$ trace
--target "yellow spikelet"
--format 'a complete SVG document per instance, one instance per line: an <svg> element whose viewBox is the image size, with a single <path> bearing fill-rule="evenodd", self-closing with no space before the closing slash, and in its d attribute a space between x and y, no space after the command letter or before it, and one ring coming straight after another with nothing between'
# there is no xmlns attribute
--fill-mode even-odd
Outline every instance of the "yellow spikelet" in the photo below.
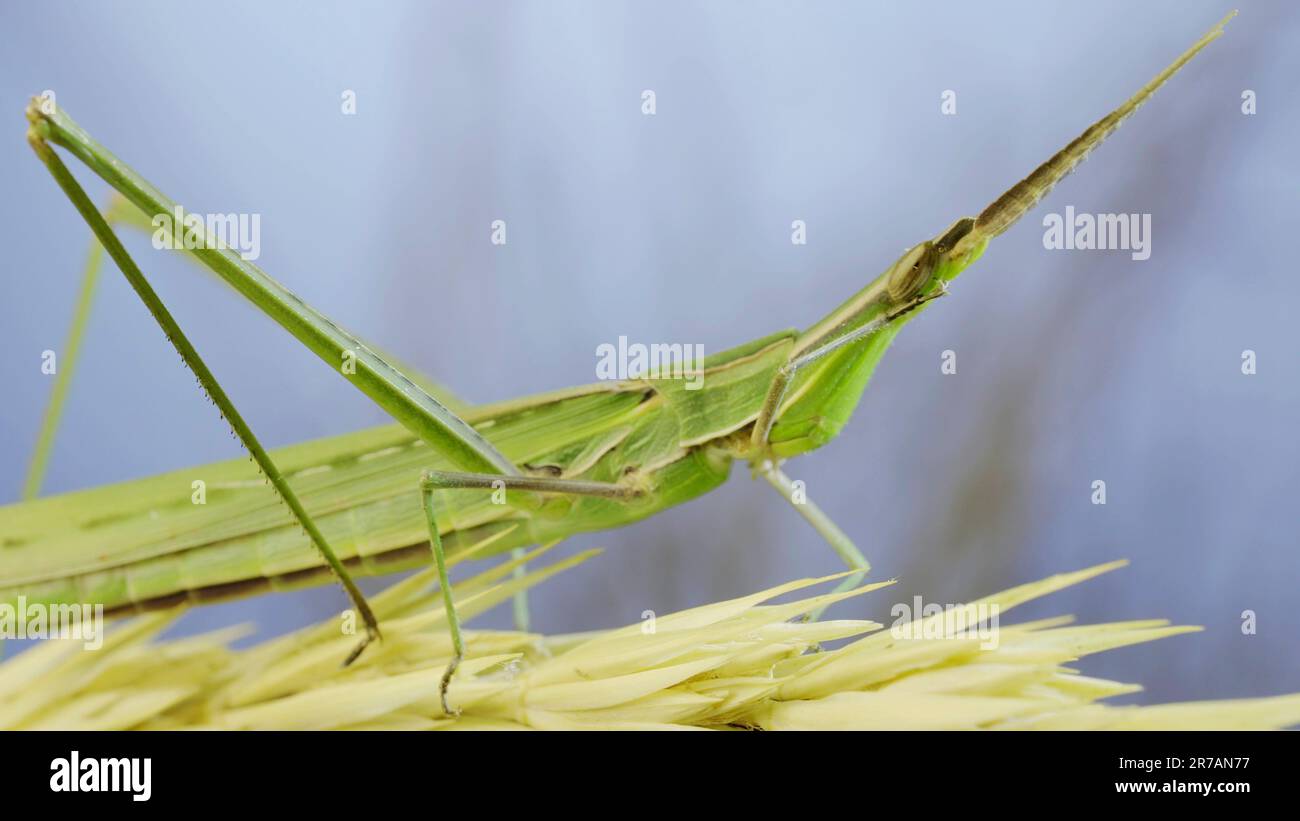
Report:
<svg viewBox="0 0 1300 821"><path fill-rule="evenodd" d="M936 615L919 619L902 633L862 619L800 623L797 616L831 603L871 593L889 582L774 605L770 603L839 577L794 581L750 596L700 607L615 630L551 638L513 631L468 631L468 655L450 688L449 701L462 711L458 718L441 714L437 687L451 650L442 610L431 592L431 572L398 583L372 601L384 620L385 639L349 668L339 667L354 637L340 634L337 619L239 652L228 646L241 632L229 630L178 640L156 640L176 614L142 616L114 629L98 651L84 651L77 642L46 641L0 666L0 728L121 729L595 729L1115 729L1278 728L1300 723L1300 695L1148 706L1108 706L1100 700L1140 690L1137 686L1083 676L1066 666L1085 655L1196 630L1155 620L1074 626L1067 617L997 627L995 643L972 633L945 635ZM461 613L472 616L591 556L588 552L517 579L509 577L514 561L462 582L456 588ZM992 606L1000 612L1117 568L1121 561L1014 587L959 608L970 625Z"/></svg>

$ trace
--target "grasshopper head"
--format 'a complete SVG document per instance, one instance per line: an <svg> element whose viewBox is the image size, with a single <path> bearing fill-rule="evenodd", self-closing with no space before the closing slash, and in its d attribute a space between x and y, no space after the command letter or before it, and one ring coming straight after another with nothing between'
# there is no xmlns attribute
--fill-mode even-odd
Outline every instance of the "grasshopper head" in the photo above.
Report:
<svg viewBox="0 0 1300 821"><path fill-rule="evenodd" d="M940 281L950 281L983 253L987 240L972 240L972 232L977 222L973 218L966 217L958 220L936 239L925 241L908 250L896 261L887 274L887 291L894 304L904 304L930 293Z"/></svg>
<svg viewBox="0 0 1300 821"><path fill-rule="evenodd" d="M938 256L937 247L933 241L926 240L905 252L891 267L887 273L886 286L888 294L894 304L902 304L911 300L922 294L932 284Z"/></svg>

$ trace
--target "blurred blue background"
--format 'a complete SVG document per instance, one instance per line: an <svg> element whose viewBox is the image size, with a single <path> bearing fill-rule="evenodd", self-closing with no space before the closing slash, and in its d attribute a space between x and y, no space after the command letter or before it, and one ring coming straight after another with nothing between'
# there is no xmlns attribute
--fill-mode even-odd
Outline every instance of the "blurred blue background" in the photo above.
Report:
<svg viewBox="0 0 1300 821"><path fill-rule="evenodd" d="M618 339L702 343L710 353L783 327L810 325L914 243L977 211L1156 73L1227 11L1225 2L959 3L225 3L117 2L5 3L0 9L1 328L0 502L16 501L52 379L40 373L40 351L63 345L89 233L24 143L26 98L46 89L102 142L189 209L262 215L262 267L314 305L477 403L593 380L596 345ZM1226 32L958 282L953 294L902 333L840 439L788 468L898 587L839 608L839 614L887 620L893 601L957 602L1053 573L1125 556L1133 565L1014 614L1017 619L1068 612L1088 621L1165 617L1206 631L1085 660L1083 671L1147 685L1137 701L1263 695L1300 689L1297 612L1300 367L1295 265L1298 14L1295 5L1249 1ZM611 626L839 568L834 556L794 512L741 468L721 491L628 529L573 539L562 552L603 545L607 553L534 592L535 626L551 633ZM106 270L45 489L60 492L241 455L231 437L119 274ZM384 415L262 315L175 255L147 254L147 271L262 440L274 446L381 423ZM1152 213L1152 256L1043 249L1041 217L1070 205L1081 211ZM343 593L324 588L204 609L186 616L185 630L250 619L280 631L338 610ZM508 221L508 245L489 243L492 220ZM1242 350L1257 351L1258 374L1241 374ZM807 222L807 246L789 242L794 219ZM1107 481L1107 505L1091 504L1092 480ZM957 92L957 116L940 114L941 93ZM339 112L344 89L357 92L356 116ZM1256 92L1258 114L1241 114L1242 90ZM958 355L956 375L939 373L944 349ZM73 166L100 203L106 186ZM1258 634L1242 634L1242 611L1257 613ZM644 89L656 92L656 115L641 114ZM505 607L475 623L507 626Z"/></svg>

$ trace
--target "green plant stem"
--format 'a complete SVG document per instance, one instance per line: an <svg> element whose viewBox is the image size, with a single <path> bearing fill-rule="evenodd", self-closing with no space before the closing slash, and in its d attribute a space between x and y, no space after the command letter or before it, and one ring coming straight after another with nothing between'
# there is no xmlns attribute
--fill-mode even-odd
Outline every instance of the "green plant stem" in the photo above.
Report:
<svg viewBox="0 0 1300 821"><path fill-rule="evenodd" d="M55 382L42 418L41 427L22 490L23 501L38 497L47 471L50 456L76 366L79 360L84 333L87 326L103 260L103 249L98 240L92 238L83 273L71 324L56 367ZM105 223L111 226L113 205L105 209Z"/></svg>

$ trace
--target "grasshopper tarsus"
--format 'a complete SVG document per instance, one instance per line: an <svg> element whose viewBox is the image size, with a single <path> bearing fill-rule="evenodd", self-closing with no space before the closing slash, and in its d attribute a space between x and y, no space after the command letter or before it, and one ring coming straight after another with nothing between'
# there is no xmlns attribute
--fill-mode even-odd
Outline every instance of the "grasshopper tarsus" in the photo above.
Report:
<svg viewBox="0 0 1300 821"><path fill-rule="evenodd" d="M368 626L366 630L366 635L350 652L342 663L341 667L346 668L352 665L372 643L378 640L382 640L382 635L377 627L372 627Z"/></svg>
<svg viewBox="0 0 1300 821"><path fill-rule="evenodd" d="M453 656L443 674L440 682L439 693L442 710L447 717L459 718L463 711L458 707L453 709L449 706L447 698L451 681L462 660L462 654L457 651Z"/></svg>

